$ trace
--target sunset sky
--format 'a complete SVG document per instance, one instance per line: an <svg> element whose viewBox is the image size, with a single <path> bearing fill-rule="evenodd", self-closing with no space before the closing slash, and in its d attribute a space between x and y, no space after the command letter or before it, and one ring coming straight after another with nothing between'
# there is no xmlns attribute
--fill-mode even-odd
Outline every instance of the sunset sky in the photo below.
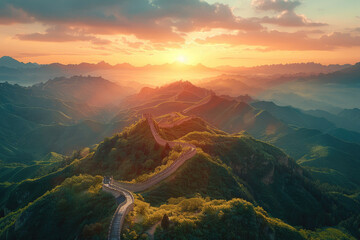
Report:
<svg viewBox="0 0 360 240"><path fill-rule="evenodd" d="M7 55L25 62L52 63L50 62L72 63L105 61L114 64L127 62L137 66L149 64L160 64L178 61L190 64L201 63L208 66L230 65L235 66L250 66L266 64L302 62L319 62L325 64L360 62L360 0L206 0L70 0L51 1L47 0L0 0L0 55Z"/></svg>

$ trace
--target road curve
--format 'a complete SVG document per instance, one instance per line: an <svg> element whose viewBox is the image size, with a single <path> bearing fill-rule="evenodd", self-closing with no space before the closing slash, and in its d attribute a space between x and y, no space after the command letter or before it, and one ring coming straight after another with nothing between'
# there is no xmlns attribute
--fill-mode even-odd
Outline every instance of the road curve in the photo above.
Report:
<svg viewBox="0 0 360 240"><path fill-rule="evenodd" d="M108 236L108 240L117 240L121 239L121 230L126 216L128 212L129 212L133 209L134 203L134 199L133 194L129 191L125 189L115 186L111 183L111 182L107 184L103 184L103 189L108 192L117 192L122 195L125 196L125 200L121 203L118 206L112 218L109 229Z"/></svg>
<svg viewBox="0 0 360 240"><path fill-rule="evenodd" d="M145 181L140 183L133 183L118 182L112 179L107 183L103 182L103 190L110 192L116 192L124 196L125 196L125 200L119 205L114 214L109 228L108 240L121 240L121 231L124 220L127 213L131 211L134 205L134 198L132 192L140 192L146 190L162 181L168 177L173 173L186 161L196 155L196 147L189 143L173 141L168 141L162 138L159 134L155 126L153 118L150 114L144 114L144 118L145 117L150 127L153 136L155 140L159 145L164 146L167 144L172 148L176 145L180 145L183 148L189 148L186 152L181 154L169 167L157 174L151 177Z"/></svg>

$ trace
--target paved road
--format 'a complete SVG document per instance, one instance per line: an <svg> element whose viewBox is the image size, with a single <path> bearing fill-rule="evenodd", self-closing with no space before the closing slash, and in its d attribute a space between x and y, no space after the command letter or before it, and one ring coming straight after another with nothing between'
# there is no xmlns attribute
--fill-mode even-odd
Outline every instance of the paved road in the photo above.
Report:
<svg viewBox="0 0 360 240"><path fill-rule="evenodd" d="M148 114L144 114L144 118L145 117L150 127L153 136L155 140L159 145L164 146L167 144L172 148L176 145L180 145L183 148L189 148L186 152L180 155L169 167L145 181L141 183L135 183L135 184L120 182L111 179L109 183L104 183L102 188L106 191L111 192L117 192L120 194L125 196L126 200L120 204L114 214L112 221L110 225L108 237L109 240L120 240L121 236L120 235L122 227L126 214L131 211L134 205L134 198L131 192L140 192L146 190L167 178L173 173L187 160L195 156L196 152L196 147L193 145L185 142L169 141L166 140L161 137L155 127L153 118Z"/></svg>
<svg viewBox="0 0 360 240"><path fill-rule="evenodd" d="M108 237L109 240L117 240L121 239L120 233L126 216L128 212L129 212L133 209L134 203L134 199L133 194L129 191L125 189L114 186L111 182L108 184L103 184L103 188L105 191L112 192L117 192L125 196L125 200L121 203L118 206L114 214L109 228Z"/></svg>

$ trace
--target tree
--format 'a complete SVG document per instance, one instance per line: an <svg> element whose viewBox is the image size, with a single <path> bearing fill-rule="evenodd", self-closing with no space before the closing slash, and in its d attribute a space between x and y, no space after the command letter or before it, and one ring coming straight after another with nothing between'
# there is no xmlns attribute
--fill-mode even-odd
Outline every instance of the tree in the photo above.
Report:
<svg viewBox="0 0 360 240"><path fill-rule="evenodd" d="M168 229L170 224L170 221L168 216L166 215L168 214L164 214L163 219L162 217L161 225L163 229Z"/></svg>
<svg viewBox="0 0 360 240"><path fill-rule="evenodd" d="M175 151L180 153L182 150L182 146L179 144L178 144L174 146L173 149Z"/></svg>
<svg viewBox="0 0 360 240"><path fill-rule="evenodd" d="M161 155L162 159L163 158L167 156L170 150L170 147L168 143L166 143L165 147L162 152Z"/></svg>

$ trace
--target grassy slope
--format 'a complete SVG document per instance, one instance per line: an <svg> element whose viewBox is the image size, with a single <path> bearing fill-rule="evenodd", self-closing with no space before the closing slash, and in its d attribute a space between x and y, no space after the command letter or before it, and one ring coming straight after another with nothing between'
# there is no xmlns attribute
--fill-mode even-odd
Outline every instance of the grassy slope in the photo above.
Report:
<svg viewBox="0 0 360 240"><path fill-rule="evenodd" d="M86 175L82 175L66 179L62 184L54 188L32 202L25 207L5 217L0 219L0 239L90 239L102 239L106 237L109 224L113 213L116 207L114 198L110 195L101 191L102 177L93 177Z"/></svg>
<svg viewBox="0 0 360 240"><path fill-rule="evenodd" d="M127 240L134 239L147 239L150 228L156 227L155 235L155 239L235 239L260 240L275 239L279 240L286 239L298 240L313 239L321 239L334 240L338 239L349 240L356 240L340 229L323 229L315 232L306 230L299 230L289 225L278 219L273 218L265 211L260 207L256 207L250 203L244 200L235 198L229 201L223 200L213 200L199 197L187 198L182 197L169 199L167 203L157 207L152 207L139 196L135 201L135 210L126 218L129 226L124 232L122 237ZM169 216L170 222L169 227L163 227L160 222L165 214Z"/></svg>
<svg viewBox="0 0 360 240"><path fill-rule="evenodd" d="M153 169L162 164L162 160L168 152L164 153L163 154L164 148L156 144L146 120L142 119L126 129L119 134L115 134L112 138L107 138L97 147L93 157L87 158L81 162L78 168L80 172L87 173L112 176L118 180L125 180L129 181L145 173L149 173Z"/></svg>
<svg viewBox="0 0 360 240"><path fill-rule="evenodd" d="M195 131L202 132L208 132L216 134L226 134L225 132L221 131L216 128L211 126L203 120L200 118L193 118L189 120L184 122L180 125L174 127L170 129L160 129L160 133L165 139L172 140L178 139L187 134L188 133Z"/></svg>
<svg viewBox="0 0 360 240"><path fill-rule="evenodd" d="M168 199L172 197L182 197L180 196L192 197L198 194L218 199L230 199L236 197L240 197L251 200L252 197L244 186L231 172L232 171L220 162L217 162L205 153L199 153L193 158L189 160L181 166L175 174L153 188L146 191L142 194L147 201L156 205L163 203Z"/></svg>
<svg viewBox="0 0 360 240"><path fill-rule="evenodd" d="M280 150L272 146L256 140L244 134L230 135L223 132L215 133L209 126L197 125L197 121L191 122L185 122L181 125L171 129L160 129L164 137L176 138L187 133L189 134L179 139L190 142L201 148L208 154L208 159L218 163L226 168L230 167L232 176L240 183L244 185L246 190L242 190L241 193L251 193L245 195L251 198L255 198L256 202L265 208L275 216L282 218L293 224L306 226L310 227L319 226L325 223L330 223L335 221L331 217L333 204L341 206L340 214L342 220L349 215L342 215L345 211L350 210L338 203L334 203L334 199L320 190L308 177L308 172L304 177L302 168L300 167ZM204 174L205 167L193 168L193 166L205 164L200 161L196 161L185 175L176 174L171 183L167 186L163 185L158 188L162 190L154 190L144 194L146 200L153 202L158 203L171 196L176 197L186 194L183 186L197 185L193 182L201 182L201 179ZM351 206L358 210L360 205L355 201L351 201ZM200 179L196 179L195 175L200 175ZM204 189L198 192L204 195ZM195 189L200 188L197 186L192 188Z"/></svg>
<svg viewBox="0 0 360 240"><path fill-rule="evenodd" d="M271 141L273 144L284 149L288 153L298 159L299 163L304 166L309 166L319 168L332 169L340 173L344 176L342 181L351 181L359 186L360 182L360 178L358 173L360 170L360 145L346 142L340 140L327 134L324 134L319 131L301 128L299 129L293 129L283 136Z"/></svg>
<svg viewBox="0 0 360 240"><path fill-rule="evenodd" d="M158 166L162 164L162 154L168 154L168 152L163 152L163 148L156 145L151 134L150 129L146 122L143 120L123 131L121 135L115 135L111 138L107 138L94 149L88 150L84 152L80 151L76 152L53 171L49 174L32 179L28 179L12 184L1 184L0 187L2 193L0 197L0 209L13 210L21 208L63 182L67 178L80 173L95 175L112 175L116 179L127 180L131 180L145 173L150 173ZM148 161L150 156L154 161Z"/></svg>
<svg viewBox="0 0 360 240"><path fill-rule="evenodd" d="M309 166L326 169L329 177L330 170L340 173L332 177L338 181L326 181L326 183L335 184L342 187L344 182L351 182L348 188L356 189L360 183L360 179L358 173L360 165L360 145L344 141L330 135L335 132L330 129L335 126L323 118L314 117L304 113L296 109L288 107L280 107L270 103L262 102L254 103L254 106L264 108L268 111L252 108L244 103L239 103L214 96L210 102L193 110L194 114L204 117L208 121L223 130L231 133L235 133L241 130L245 130L255 137L263 140L283 149L296 160L300 159L304 166ZM337 130L334 134L348 140L356 140L357 135L341 130ZM319 147L327 148L329 154L321 158L314 158L315 154L309 154ZM318 130L303 128L304 127L313 126L323 130L329 132L330 134L324 133ZM288 124L295 124L302 128L286 125ZM269 111L280 118L283 122L273 116ZM318 177L318 174L314 174L313 177ZM318 180L327 180L323 177Z"/></svg>
<svg viewBox="0 0 360 240"><path fill-rule="evenodd" d="M204 196L229 199L236 197L241 197L253 201L253 197L261 205L270 210L273 215L283 217L289 221L296 221L288 215L301 217L300 221L309 221L309 224L316 225L326 220L318 218L319 211L328 210L326 205L321 204L330 200L310 184L304 183L298 166L279 150L269 145L255 140L246 135L227 135L221 131L217 132L210 128L199 128L202 132L192 132L183 137L182 140L190 141L203 149L205 153L201 152L182 166L177 173L159 185L143 194L144 198L153 204L159 205L172 197L178 197L182 196L193 197L198 193ZM7 194L10 206L16 199L18 205L13 209L25 208L22 216L26 216L29 202L34 201L34 207L38 203L57 214L61 214L58 208L54 208L47 197L41 202L38 198L43 199L51 189L60 184L67 178L77 174L82 173L114 175L115 178L129 180L143 173L150 172L161 162L155 159L161 159L162 149L154 144L148 125L144 121L140 121L123 132L105 140L95 149L80 160L75 160L68 166L56 172L32 181L25 181L15 185L9 185ZM68 229L62 234L63 238L74 238L75 234L80 238L87 234L98 235L104 234L104 224L89 225L84 231L85 225L82 221L79 225L69 225ZM89 214L87 209L83 211L82 205L88 207L86 203L76 198L77 194L85 191L72 191L70 195L75 195L74 199L70 198L66 200L79 207L79 218L75 217L73 221L79 221ZM20 219L17 211L13 212L0 220L0 224L10 225L16 219ZM341 195L337 197L346 205L356 211L355 198L349 203L349 199ZM288 232L280 227L279 233L285 237L294 236L300 237L298 232ZM253 226L247 234L254 236L261 234L264 229ZM186 234L184 229L192 230L185 221L174 234ZM207 216L204 216L205 220L200 222L196 226L200 232L207 228ZM253 215L239 215L245 221L254 221ZM229 210L229 217L238 217L240 212ZM53 226L53 219L46 219L50 224L52 231L57 231L57 226ZM43 215L48 218L47 213L40 210L33 210L40 213L36 221ZM38 225L39 234L44 234L49 231ZM154 161L145 167L145 162L149 159L149 154ZM102 220L94 216L95 221L85 224L94 224ZM90 197L86 201L93 202L94 195L85 195ZM225 233L232 234L238 234L228 229ZM175 131L167 134L178 136ZM23 229L31 229L25 224ZM105 215L97 214L104 219ZM328 213L320 213L326 217ZM30 221L29 226L35 227ZM238 224L244 224L242 219ZM94 202L99 201L95 196ZM336 216L340 212L333 212ZM194 131L196 127L189 130Z"/></svg>
<svg viewBox="0 0 360 240"><path fill-rule="evenodd" d="M52 152L46 156L42 159L31 165L19 164L3 164L0 169L0 182L19 182L27 179L31 179L40 177L58 169L64 161L65 157L59 154Z"/></svg>

